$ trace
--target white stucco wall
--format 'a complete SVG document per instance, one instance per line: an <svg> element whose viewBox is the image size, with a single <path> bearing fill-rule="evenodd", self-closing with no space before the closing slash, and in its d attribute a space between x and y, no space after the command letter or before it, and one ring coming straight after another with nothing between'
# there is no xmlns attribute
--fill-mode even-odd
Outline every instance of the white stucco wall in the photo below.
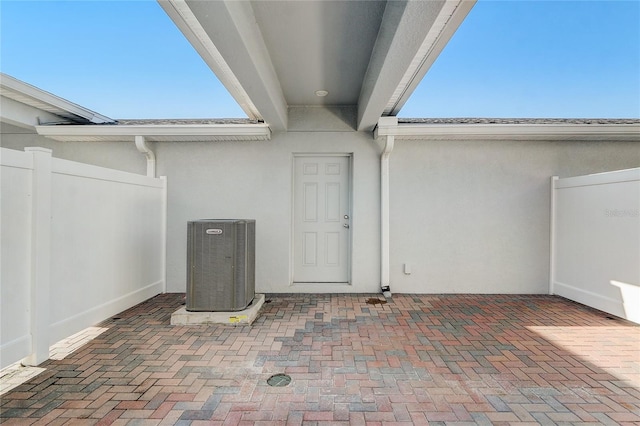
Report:
<svg viewBox="0 0 640 426"><path fill-rule="evenodd" d="M546 293L548 289L549 263L549 177L555 174L564 176L627 168L640 164L640 152L637 143L466 141L427 142L423 141L398 141L391 157L391 283L393 292L419 293ZM262 292L319 291L315 288L291 286L291 223L292 159L294 153L353 153L354 168L353 209L353 286L344 290L327 287L327 291L377 292L379 288L379 145L367 135L353 132L292 132L274 135L271 141L259 143L165 143L156 145L160 174L169 176L168 291L184 291L186 274L186 223L190 220L205 218L253 218L257 220L257 253L256 290ZM410 263L411 275L403 274L403 263Z"/></svg>
<svg viewBox="0 0 640 426"><path fill-rule="evenodd" d="M398 141L391 157L391 282L393 291L413 293L547 293L549 280L550 175L571 176L634 167L640 164L640 145L634 142L410 141ZM411 274L404 274L404 263L410 264Z"/></svg>
<svg viewBox="0 0 640 426"><path fill-rule="evenodd" d="M275 134L270 142L179 143L160 143L155 145L159 174L168 176L169 185L167 282L169 291L186 291L186 241L187 221L210 218L244 218L256 220L256 292L296 292L323 291L350 292L377 292L379 288L379 147L368 135L354 132L292 132L284 134ZM352 286L325 287L291 286L291 235L293 164L293 153L351 153L353 159L352 258Z"/></svg>

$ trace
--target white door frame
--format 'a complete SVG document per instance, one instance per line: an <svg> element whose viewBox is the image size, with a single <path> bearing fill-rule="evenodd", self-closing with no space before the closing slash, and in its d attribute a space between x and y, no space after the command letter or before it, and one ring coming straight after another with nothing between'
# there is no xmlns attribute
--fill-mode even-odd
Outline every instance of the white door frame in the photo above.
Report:
<svg viewBox="0 0 640 426"><path fill-rule="evenodd" d="M291 160L291 192L290 243L290 269L289 280L290 286L298 288L305 292L325 293L334 292L346 292L351 291L352 281L352 264L353 232L355 228L355 223L353 215L353 153L321 153L317 152L313 153L298 152L293 154ZM348 195L349 223L350 229L349 236L348 259L347 271L348 283L300 283L294 282L295 254L295 231L294 227L295 217L295 191L296 185L295 166L297 157L342 157L347 159L349 166L349 171L347 176L349 192Z"/></svg>

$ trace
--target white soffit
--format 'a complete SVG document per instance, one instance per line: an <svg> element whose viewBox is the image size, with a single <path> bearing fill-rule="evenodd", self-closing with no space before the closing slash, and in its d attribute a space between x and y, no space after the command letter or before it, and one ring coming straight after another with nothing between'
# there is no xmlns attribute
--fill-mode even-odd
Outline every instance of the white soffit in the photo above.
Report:
<svg viewBox="0 0 640 426"><path fill-rule="evenodd" d="M405 102L473 6L476 0L373 0L239 1L157 0L250 118L265 121L275 131L287 131L290 107L358 107L357 130L372 131L381 115L395 115Z"/></svg>
<svg viewBox="0 0 640 426"><path fill-rule="evenodd" d="M629 141L640 142L640 124L495 124L423 124L401 123L396 126L389 126L379 125L374 132L374 138L394 136L396 140L495 140L530 141L534 140L551 141Z"/></svg>
<svg viewBox="0 0 640 426"><path fill-rule="evenodd" d="M0 95L26 105L55 115L59 117L63 120L68 120L77 123L86 123L101 124L114 123L115 120L95 112L76 104L14 78L8 75L0 73Z"/></svg>
<svg viewBox="0 0 640 426"><path fill-rule="evenodd" d="M107 125L103 126L79 125L41 126L36 127L38 134L58 141L75 142L135 142L135 136L144 136L147 141L154 142L201 142L224 141L266 141L271 139L271 131L266 124L235 124L231 125L219 124L209 124L207 125Z"/></svg>
<svg viewBox="0 0 640 426"><path fill-rule="evenodd" d="M12 125L31 130L36 126L43 122L55 122L63 119L59 116L35 107L2 95L0 95L0 121Z"/></svg>
<svg viewBox="0 0 640 426"><path fill-rule="evenodd" d="M386 0L366 0L332 1L320 0L292 1L272 1L252 0L251 4L259 29L280 82L288 107L352 107L357 104L362 84L387 6Z"/></svg>

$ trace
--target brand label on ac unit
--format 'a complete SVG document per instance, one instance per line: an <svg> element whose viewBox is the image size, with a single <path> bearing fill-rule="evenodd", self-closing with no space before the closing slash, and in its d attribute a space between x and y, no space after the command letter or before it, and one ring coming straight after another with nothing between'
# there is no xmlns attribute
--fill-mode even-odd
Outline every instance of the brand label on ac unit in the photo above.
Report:
<svg viewBox="0 0 640 426"><path fill-rule="evenodd" d="M221 235L223 232L223 230L218 228L209 228L211 229L206 229L206 234L213 235Z"/></svg>

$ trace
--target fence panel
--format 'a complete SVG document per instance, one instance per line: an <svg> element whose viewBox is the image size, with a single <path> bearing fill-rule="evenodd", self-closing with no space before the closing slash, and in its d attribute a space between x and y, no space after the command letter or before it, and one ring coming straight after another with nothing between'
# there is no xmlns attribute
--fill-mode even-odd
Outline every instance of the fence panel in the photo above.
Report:
<svg viewBox="0 0 640 426"><path fill-rule="evenodd" d="M51 329L51 338L56 341L162 292L164 284L164 276L162 254L164 237L162 205L165 181L63 160L53 159L52 196Z"/></svg>
<svg viewBox="0 0 640 426"><path fill-rule="evenodd" d="M640 322L640 168L606 173L553 180L554 201L552 247L552 265L551 292L635 322Z"/></svg>
<svg viewBox="0 0 640 426"><path fill-rule="evenodd" d="M25 152L9 150L0 148L0 268L0 361L2 367L26 357L31 353L30 320L30 283L31 275L30 266L31 208L33 163L31 155Z"/></svg>
<svg viewBox="0 0 640 426"><path fill-rule="evenodd" d="M166 195L166 179L159 179L53 158L42 149L26 153L2 149L2 316L1 357L3 366L27 357L28 364L39 364L47 358L49 345L160 293L165 291ZM16 162L15 158L21 158L24 167L7 164ZM44 164L40 172L38 164Z"/></svg>

